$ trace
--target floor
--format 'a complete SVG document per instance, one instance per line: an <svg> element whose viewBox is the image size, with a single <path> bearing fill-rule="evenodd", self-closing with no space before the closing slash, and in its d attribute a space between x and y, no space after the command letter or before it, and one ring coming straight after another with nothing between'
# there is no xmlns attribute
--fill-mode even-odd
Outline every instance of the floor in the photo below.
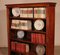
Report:
<svg viewBox="0 0 60 55"><path fill-rule="evenodd" d="M55 47L55 55L60 55L60 45L59 47Z"/></svg>
<svg viewBox="0 0 60 55"><path fill-rule="evenodd" d="M8 55L8 49L6 48L0 48L0 55ZM60 47L55 47L55 55L60 55Z"/></svg>

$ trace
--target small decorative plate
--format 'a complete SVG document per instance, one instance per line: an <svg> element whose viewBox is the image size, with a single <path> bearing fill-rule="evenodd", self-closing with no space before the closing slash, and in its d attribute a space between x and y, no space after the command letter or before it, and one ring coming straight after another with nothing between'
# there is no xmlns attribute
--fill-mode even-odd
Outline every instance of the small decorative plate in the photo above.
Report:
<svg viewBox="0 0 60 55"><path fill-rule="evenodd" d="M17 34L18 39L19 38L23 38L24 36L24 31L18 31Z"/></svg>
<svg viewBox="0 0 60 55"><path fill-rule="evenodd" d="M34 22L34 26L36 30L42 30L44 27L44 22L41 20L37 20Z"/></svg>
<svg viewBox="0 0 60 55"><path fill-rule="evenodd" d="M41 54L39 55L44 55L45 51L45 47L41 45L37 45L36 48L36 52L38 55Z"/></svg>
<svg viewBox="0 0 60 55"><path fill-rule="evenodd" d="M20 9L18 8L12 8L12 12L13 16L17 17L18 16L20 15Z"/></svg>

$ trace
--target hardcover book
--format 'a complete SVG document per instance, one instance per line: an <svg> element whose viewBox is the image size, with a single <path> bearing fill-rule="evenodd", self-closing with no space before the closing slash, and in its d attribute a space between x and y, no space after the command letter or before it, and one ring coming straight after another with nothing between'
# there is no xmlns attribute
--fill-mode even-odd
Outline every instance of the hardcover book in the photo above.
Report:
<svg viewBox="0 0 60 55"><path fill-rule="evenodd" d="M43 34L32 33L31 36L31 42L34 43L41 44L45 44L45 35Z"/></svg>
<svg viewBox="0 0 60 55"><path fill-rule="evenodd" d="M28 18L33 18L33 8L28 8Z"/></svg>

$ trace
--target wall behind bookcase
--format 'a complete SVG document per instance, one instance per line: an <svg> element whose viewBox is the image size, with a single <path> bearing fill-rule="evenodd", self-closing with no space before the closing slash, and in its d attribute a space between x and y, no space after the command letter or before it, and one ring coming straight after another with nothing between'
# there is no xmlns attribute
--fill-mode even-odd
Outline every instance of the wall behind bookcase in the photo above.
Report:
<svg viewBox="0 0 60 55"><path fill-rule="evenodd" d="M56 17L55 21L56 19L55 23L56 21L55 26L55 45L59 46L60 44L59 40L60 42L60 22L59 24L60 20L60 9L59 11L60 7L60 0L17 0L19 1L15 0L0 0L0 47L7 47L8 46L7 43L7 26L6 28L7 24L6 26L7 22L6 13L6 9L5 4L13 4L26 3L33 3L46 2L56 2L57 3L56 8L56 16L54 17Z"/></svg>

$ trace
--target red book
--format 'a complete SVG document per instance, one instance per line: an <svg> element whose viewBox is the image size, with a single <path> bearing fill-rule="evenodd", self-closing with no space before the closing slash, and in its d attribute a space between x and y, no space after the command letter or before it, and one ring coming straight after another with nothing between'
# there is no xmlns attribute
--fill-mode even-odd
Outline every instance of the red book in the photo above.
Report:
<svg viewBox="0 0 60 55"><path fill-rule="evenodd" d="M39 34L39 43L41 44L45 44L45 35L43 34Z"/></svg>
<svg viewBox="0 0 60 55"><path fill-rule="evenodd" d="M23 44L23 51L25 54L26 50L26 44Z"/></svg>
<svg viewBox="0 0 60 55"><path fill-rule="evenodd" d="M43 42L42 38L42 34L38 34L38 43L41 44L42 44L42 40Z"/></svg>
<svg viewBox="0 0 60 55"><path fill-rule="evenodd" d="M33 42L33 37L31 33L31 42Z"/></svg>
<svg viewBox="0 0 60 55"><path fill-rule="evenodd" d="M44 44L45 44L45 35L43 34L32 33L31 36L31 42L35 43Z"/></svg>
<svg viewBox="0 0 60 55"><path fill-rule="evenodd" d="M40 34L37 35L38 37L37 36L38 40L37 38L38 44L40 40L39 37L40 39Z"/></svg>
<svg viewBox="0 0 60 55"><path fill-rule="evenodd" d="M34 34L34 43L36 43L36 34Z"/></svg>
<svg viewBox="0 0 60 55"><path fill-rule="evenodd" d="M23 44L23 54L25 49L26 48L26 44ZM25 50L25 52L26 52L26 51Z"/></svg>
<svg viewBox="0 0 60 55"><path fill-rule="evenodd" d="M36 43L38 43L38 34L36 34Z"/></svg>
<svg viewBox="0 0 60 55"><path fill-rule="evenodd" d="M22 51L19 51L23 53L23 44L19 45L21 46L20 50Z"/></svg>
<svg viewBox="0 0 60 55"><path fill-rule="evenodd" d="M33 33L35 34L35 43L37 43L37 34Z"/></svg>
<svg viewBox="0 0 60 55"><path fill-rule="evenodd" d="M16 43L16 51L21 52L21 48L19 47L21 47L20 43Z"/></svg>
<svg viewBox="0 0 60 55"><path fill-rule="evenodd" d="M33 42L33 38L31 33L31 42Z"/></svg>
<svg viewBox="0 0 60 55"><path fill-rule="evenodd" d="M43 44L43 36L42 35L44 34L41 34L41 44Z"/></svg>
<svg viewBox="0 0 60 55"><path fill-rule="evenodd" d="M42 36L43 41L42 41L44 45L45 43L45 35L43 33Z"/></svg>
<svg viewBox="0 0 60 55"><path fill-rule="evenodd" d="M23 44L23 53L27 51L24 51L26 47L26 44Z"/></svg>
<svg viewBox="0 0 60 55"><path fill-rule="evenodd" d="M40 41L40 34L38 34L38 44Z"/></svg>
<svg viewBox="0 0 60 55"><path fill-rule="evenodd" d="M34 44L34 34L32 34L32 41Z"/></svg>
<svg viewBox="0 0 60 55"><path fill-rule="evenodd" d="M24 44L21 44L21 49L20 47L22 54L24 51Z"/></svg>
<svg viewBox="0 0 60 55"><path fill-rule="evenodd" d="M40 34L38 34L38 44L40 41Z"/></svg>
<svg viewBox="0 0 60 55"><path fill-rule="evenodd" d="M11 49L14 50L15 50L15 42L11 42Z"/></svg>
<svg viewBox="0 0 60 55"><path fill-rule="evenodd" d="M32 42L35 43L35 34L33 32L31 38L32 38Z"/></svg>
<svg viewBox="0 0 60 55"><path fill-rule="evenodd" d="M25 53L26 51L26 44L24 44L20 43L20 47L21 46L19 49L21 50L18 50L22 53Z"/></svg>

